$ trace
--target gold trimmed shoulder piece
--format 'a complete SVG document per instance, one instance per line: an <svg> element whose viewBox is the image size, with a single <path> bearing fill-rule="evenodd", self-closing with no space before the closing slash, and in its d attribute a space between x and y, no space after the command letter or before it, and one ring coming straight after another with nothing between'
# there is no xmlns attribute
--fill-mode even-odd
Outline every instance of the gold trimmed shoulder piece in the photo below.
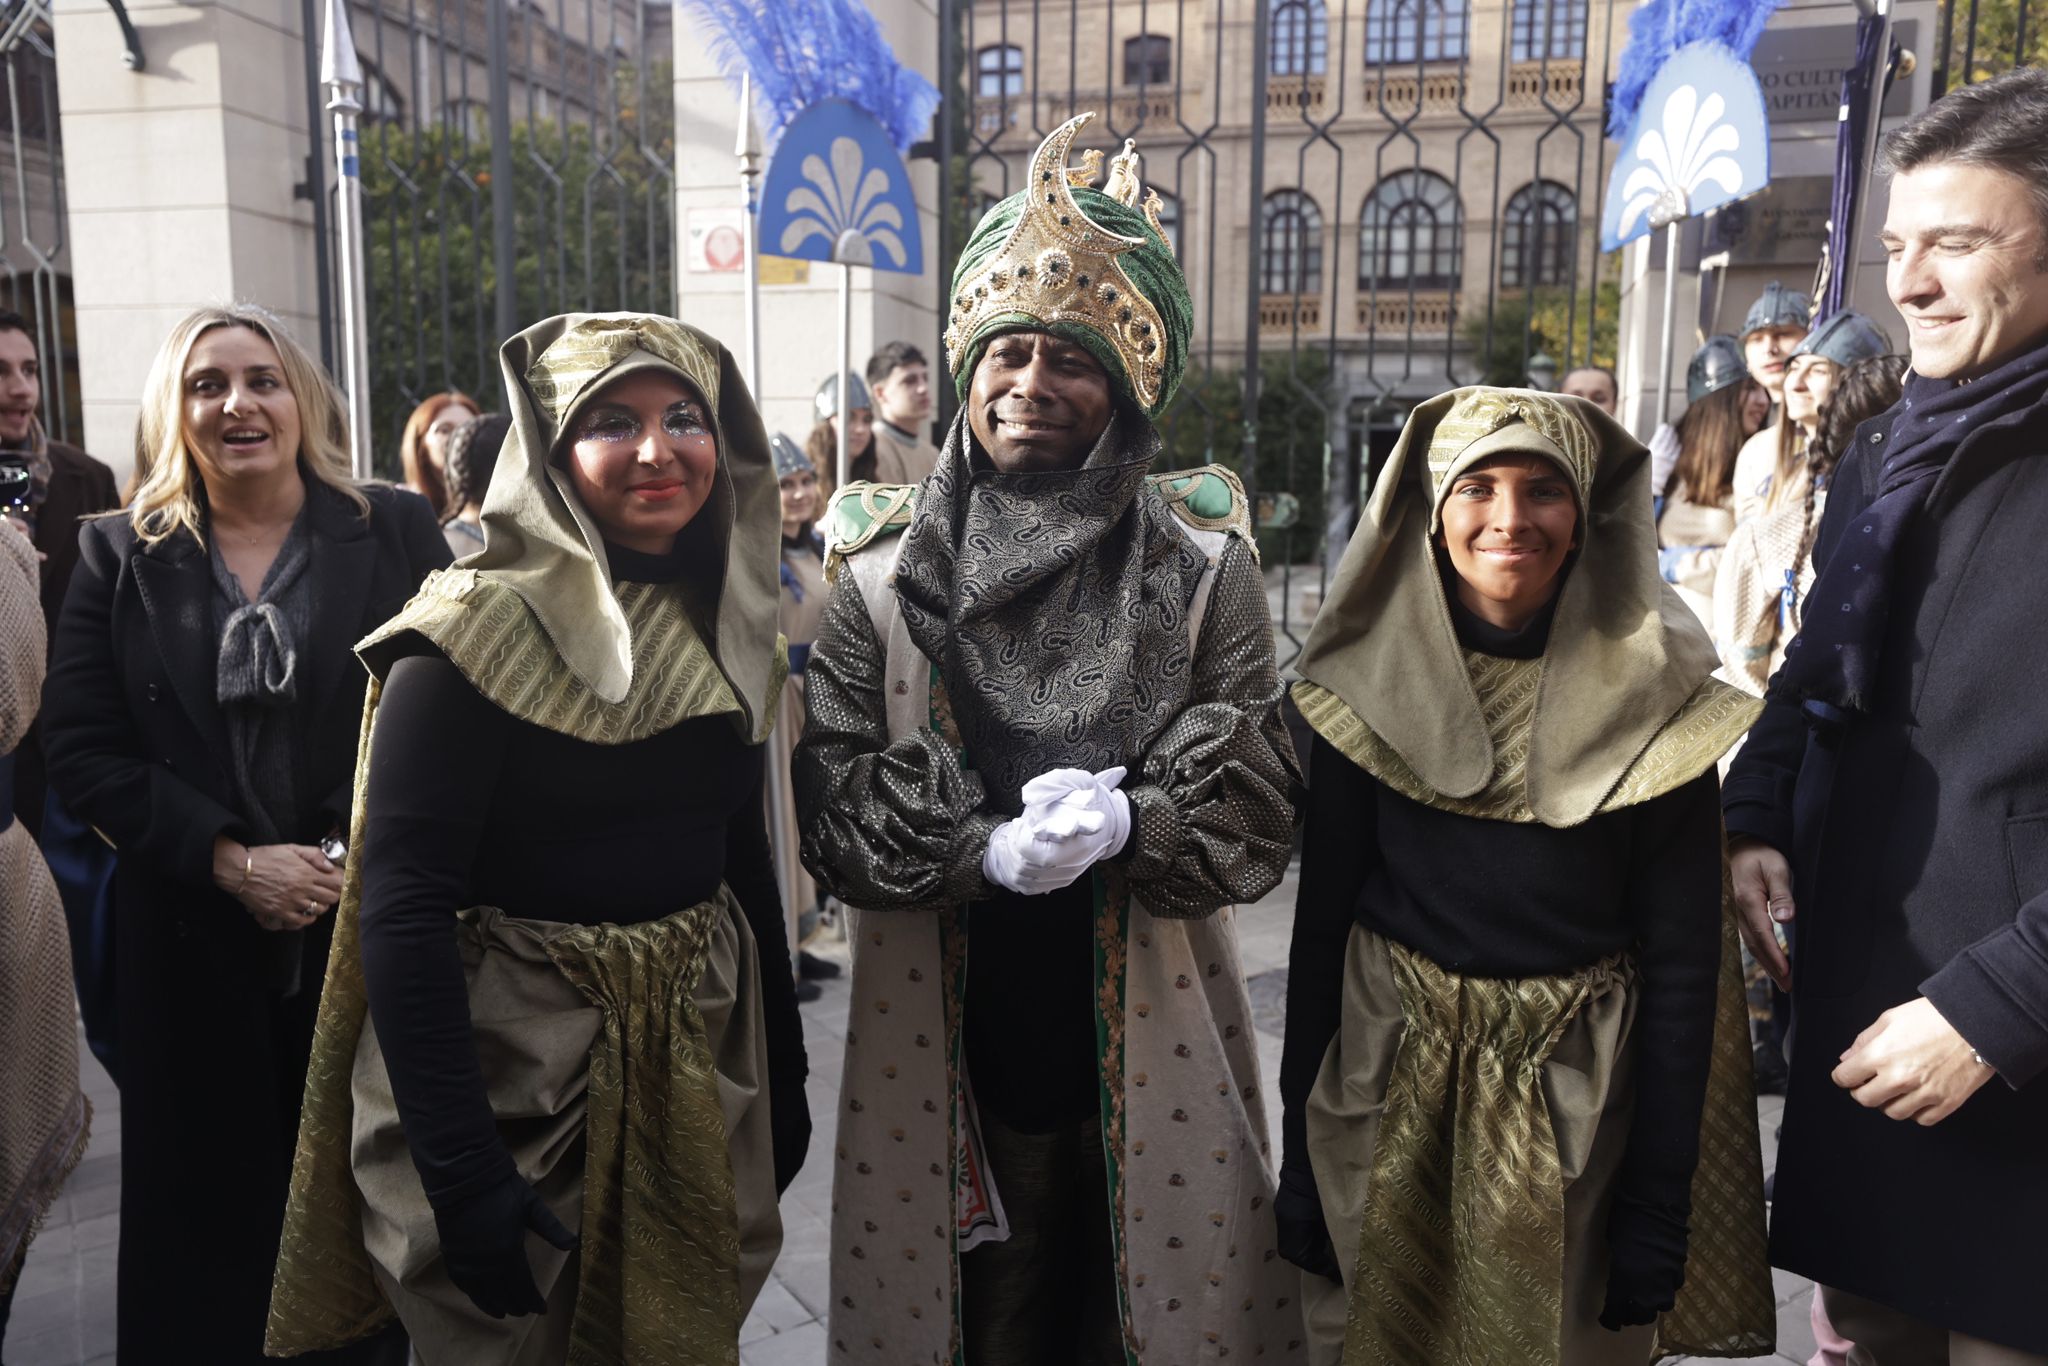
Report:
<svg viewBox="0 0 2048 1366"><path fill-rule="evenodd" d="M1148 244L1147 239L1112 233L1093 221L1072 196L1077 183L1092 183L1101 161L1097 152L1080 168L1069 168L1066 159L1077 134L1095 115L1085 111L1055 129L1036 150L1028 170L1022 213L979 275L963 281L952 302L943 341L950 371L960 374L971 342L993 320L1024 315L1048 326L1065 321L1083 326L1107 339L1122 360L1138 403L1149 411L1158 403L1164 383L1165 329L1158 311L1124 272L1117 258ZM1106 191L1130 207L1139 204L1139 156L1130 141L1112 164Z"/></svg>
<svg viewBox="0 0 2048 1366"><path fill-rule="evenodd" d="M854 481L834 492L819 528L825 543L825 571L828 582L835 580L839 564L848 556L879 540L899 534L911 523L918 485L897 485Z"/></svg>
<svg viewBox="0 0 2048 1366"><path fill-rule="evenodd" d="M1750 730L1762 713L1764 701L1720 680L1709 677L1655 736L1645 753L1630 768L1600 809L1613 811L1669 793L1714 766Z"/></svg>
<svg viewBox="0 0 2048 1366"><path fill-rule="evenodd" d="M662 584L622 583L616 591L632 640L632 682L625 699L608 704L576 678L526 601L508 586L466 567L431 574L407 606L359 643L355 651L379 679L389 670L397 638L413 632L435 645L486 700L518 719L586 742L611 745L638 741L699 716L741 713L732 689L691 621L680 595ZM759 722L756 742L767 735L787 670L786 647L779 636L766 714Z"/></svg>
<svg viewBox="0 0 2048 1366"><path fill-rule="evenodd" d="M1495 773L1485 788L1468 798L1451 798L1425 784L1399 754L1336 694L1306 679L1293 685L1292 698L1313 730L1341 753L1401 795L1437 809L1482 819L1534 823L1526 788L1527 738L1543 661L1472 657L1473 679L1495 753ZM1707 771L1745 734L1762 710L1762 702L1716 679L1707 679L1665 725L1597 809L1597 814L1620 810L1668 794Z"/></svg>
<svg viewBox="0 0 2048 1366"><path fill-rule="evenodd" d="M1230 533L1241 537L1258 550L1250 518L1248 499L1238 475L1224 466L1212 464L1197 468L1149 476L1147 481L1180 521L1198 530Z"/></svg>

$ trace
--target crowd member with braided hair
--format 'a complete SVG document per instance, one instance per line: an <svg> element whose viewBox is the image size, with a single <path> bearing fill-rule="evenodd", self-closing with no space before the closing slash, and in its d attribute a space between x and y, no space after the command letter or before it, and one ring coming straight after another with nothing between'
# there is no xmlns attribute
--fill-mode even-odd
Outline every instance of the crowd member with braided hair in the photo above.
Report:
<svg viewBox="0 0 2048 1366"><path fill-rule="evenodd" d="M1787 426L1800 428L1804 453L1790 483L1801 495L1737 526L1723 553L1710 619L1725 679L1760 697L1799 624L1799 606L1813 579L1810 549L1825 503L1826 482L1857 424L1889 408L1899 397L1904 358L1885 354L1891 345L1885 332L1862 314L1846 311L1833 315L1799 346L1789 366L1786 388Z"/></svg>
<svg viewBox="0 0 2048 1366"><path fill-rule="evenodd" d="M447 488L447 501L442 509L443 533L452 552L458 559L483 548L484 538L481 521L483 503L505 438L511 427L509 416L492 412L465 423L446 440L443 470Z"/></svg>
<svg viewBox="0 0 2048 1366"><path fill-rule="evenodd" d="M1739 452L1769 414L1768 392L1743 367L1740 348L1733 338L1718 335L1699 347L1688 370L1688 408L1672 431L1678 455L1656 493L1656 525L1659 573L1704 624L1708 618L1722 551L1734 526L1734 477Z"/></svg>
<svg viewBox="0 0 2048 1366"><path fill-rule="evenodd" d="M1759 697L1799 626L1800 611L1814 576L1810 550L1826 501L1827 483L1859 424L1897 403L1905 361L1899 356L1869 355L1844 361L1860 344L1883 349L1885 336L1859 314L1841 313L1828 320L1807 340L1815 345L1794 355L1786 386L1790 422L1806 421L1815 389L1826 395L1805 444L1804 467L1797 476L1805 491L1800 502L1779 507L1739 524L1725 552L1713 603L1713 633L1722 661L1720 677ZM1790 1025L1789 997L1774 988L1760 965L1746 952L1744 964L1759 1093L1782 1094L1787 1078L1785 1050Z"/></svg>

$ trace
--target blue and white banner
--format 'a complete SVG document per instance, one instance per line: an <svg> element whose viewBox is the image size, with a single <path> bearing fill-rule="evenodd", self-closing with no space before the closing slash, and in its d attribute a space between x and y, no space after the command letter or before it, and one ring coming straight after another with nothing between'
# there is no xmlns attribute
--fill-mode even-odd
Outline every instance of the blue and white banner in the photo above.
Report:
<svg viewBox="0 0 2048 1366"><path fill-rule="evenodd" d="M760 249L769 255L866 266L914 275L922 272L922 240L916 205L905 163L877 120L848 102L834 97L811 106L789 123L776 147L762 191L759 226Z"/></svg>
<svg viewBox="0 0 2048 1366"><path fill-rule="evenodd" d="M1699 214L1762 190L1769 183L1769 135L1762 93L1750 65L1717 40L1701 40L1676 50L1649 83L1609 181L1600 249L1610 252L1663 224Z"/></svg>

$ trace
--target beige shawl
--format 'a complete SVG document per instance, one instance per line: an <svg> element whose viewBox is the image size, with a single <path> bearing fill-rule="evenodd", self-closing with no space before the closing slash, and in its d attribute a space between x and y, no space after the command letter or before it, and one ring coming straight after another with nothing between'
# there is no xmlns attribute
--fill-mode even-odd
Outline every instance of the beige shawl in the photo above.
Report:
<svg viewBox="0 0 2048 1366"><path fill-rule="evenodd" d="M0 831L0 1039L7 1041L0 1054L0 1142L0 1295L13 1285L38 1227L86 1145L91 1109L79 1086L77 1035L67 933L59 894L28 830L15 821ZM18 746L38 708L46 661L45 628L37 591L38 565L32 545L11 525L0 518L0 757ZM0 805L11 803L11 794L0 788ZM0 820L12 821L12 810L3 810Z"/></svg>

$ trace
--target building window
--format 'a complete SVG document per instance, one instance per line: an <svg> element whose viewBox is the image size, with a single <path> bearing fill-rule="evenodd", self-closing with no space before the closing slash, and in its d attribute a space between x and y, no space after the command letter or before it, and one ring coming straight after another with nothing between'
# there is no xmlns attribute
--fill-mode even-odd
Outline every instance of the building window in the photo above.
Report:
<svg viewBox="0 0 2048 1366"><path fill-rule="evenodd" d="M1554 182L1538 181L1525 186L1510 198L1503 216L1501 284L1505 287L1562 285L1570 279L1577 246L1576 199L1568 189Z"/></svg>
<svg viewBox="0 0 2048 1366"><path fill-rule="evenodd" d="M389 79L370 60L362 59L360 63L363 79L363 88L360 98L363 109L360 121L366 125L381 123L397 123L402 121L404 110L403 100Z"/></svg>
<svg viewBox="0 0 2048 1366"><path fill-rule="evenodd" d="M1319 209L1311 198L1296 190L1282 190L1266 196L1262 218L1261 259L1262 292L1271 295L1312 295L1321 292L1322 229Z"/></svg>
<svg viewBox="0 0 2048 1366"><path fill-rule="evenodd" d="M1386 178L1368 197L1361 212L1359 286L1409 286L1433 289L1455 289L1459 274L1461 215L1455 191L1448 181L1430 172L1410 170Z"/></svg>
<svg viewBox="0 0 2048 1366"><path fill-rule="evenodd" d="M1467 54L1467 0L1373 0L1366 15L1365 62L1368 69L1388 65L1463 61Z"/></svg>
<svg viewBox="0 0 2048 1366"><path fill-rule="evenodd" d="M1172 43L1170 38L1147 34L1129 38L1124 44L1123 77L1126 86L1169 85L1172 80Z"/></svg>
<svg viewBox="0 0 2048 1366"><path fill-rule="evenodd" d="M993 98L1022 95L1023 90L1024 59L1021 48L1014 45L998 45L979 49L976 55L977 97Z"/></svg>
<svg viewBox="0 0 2048 1366"><path fill-rule="evenodd" d="M1176 258L1181 255L1181 210L1178 197L1159 190L1161 205L1159 212L1159 226Z"/></svg>
<svg viewBox="0 0 2048 1366"><path fill-rule="evenodd" d="M490 107L481 100L456 98L449 100L445 107L446 126L460 130L468 141L482 141L488 137Z"/></svg>
<svg viewBox="0 0 2048 1366"><path fill-rule="evenodd" d="M1270 74L1284 76L1322 75L1326 72L1328 39L1326 12L1323 0L1276 0L1271 15L1269 67Z"/></svg>
<svg viewBox="0 0 2048 1366"><path fill-rule="evenodd" d="M1515 62L1550 60L1582 60L1585 51L1587 10L1585 0L1513 0L1511 55Z"/></svg>

